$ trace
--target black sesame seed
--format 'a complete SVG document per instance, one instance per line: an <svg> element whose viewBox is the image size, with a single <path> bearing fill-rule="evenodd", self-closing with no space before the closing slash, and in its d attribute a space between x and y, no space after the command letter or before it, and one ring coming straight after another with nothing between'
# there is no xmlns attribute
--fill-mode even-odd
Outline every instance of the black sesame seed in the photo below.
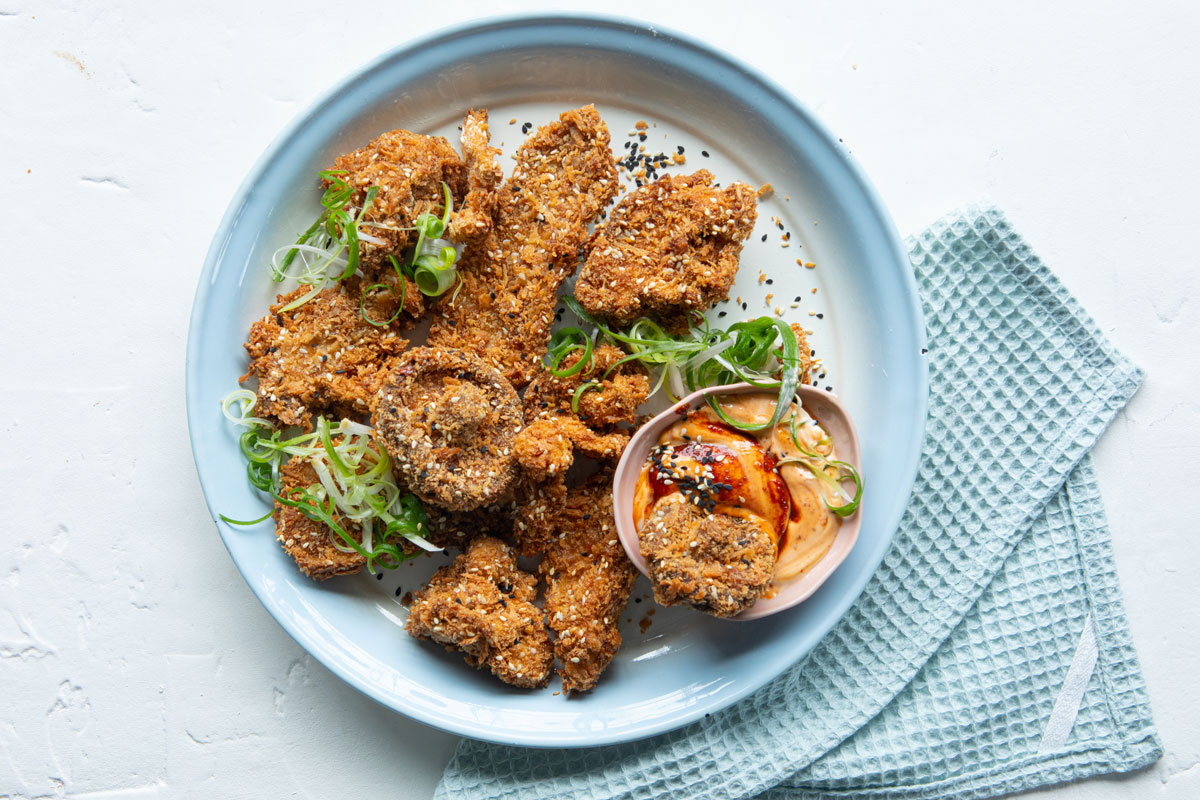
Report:
<svg viewBox="0 0 1200 800"><path fill-rule="evenodd" d="M773 279L766 279L765 283L768 285L773 285Z"/></svg>
<svg viewBox="0 0 1200 800"><path fill-rule="evenodd" d="M727 314L728 313L724 311L720 311L718 314L718 317L725 317Z"/></svg>
<svg viewBox="0 0 1200 800"><path fill-rule="evenodd" d="M819 313L815 316L819 319L823 319L824 316L823 313Z"/></svg>
<svg viewBox="0 0 1200 800"><path fill-rule="evenodd" d="M767 234L763 234L761 238L761 241L766 242L768 238L768 236Z"/></svg>
<svg viewBox="0 0 1200 800"><path fill-rule="evenodd" d="M709 157L709 152L705 150L702 150L701 153L703 157Z"/></svg>

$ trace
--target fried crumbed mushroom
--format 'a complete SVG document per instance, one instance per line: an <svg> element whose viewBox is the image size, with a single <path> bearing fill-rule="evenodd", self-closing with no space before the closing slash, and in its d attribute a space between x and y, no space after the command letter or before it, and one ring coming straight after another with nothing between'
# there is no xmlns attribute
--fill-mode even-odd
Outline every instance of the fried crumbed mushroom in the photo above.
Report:
<svg viewBox="0 0 1200 800"><path fill-rule="evenodd" d="M575 297L591 313L623 326L646 314L656 317L671 330L687 330L690 312L705 312L714 302L726 298L737 272L741 250L756 221L756 189L738 181L722 188L713 187L713 175L704 169L687 176L667 176L627 194L610 213L604 226L594 235L590 251L575 288Z"/></svg>
<svg viewBox="0 0 1200 800"><path fill-rule="evenodd" d="M458 266L461 282L450 299L439 302L427 342L430 346L459 348L478 354L486 363L499 369L516 389L522 389L534 378L549 337L559 285L575 271L578 254L587 236L587 226L615 195L618 183L607 126L591 105L563 113L558 121L542 127L517 151L514 172L496 194L492 229L482 241L467 247Z"/></svg>
<svg viewBox="0 0 1200 800"><path fill-rule="evenodd" d="M423 347L407 351L383 377L372 421L400 476L421 500L455 511L466 511L506 500L518 476L512 450L514 438L524 422L518 394L500 373L473 354L450 348Z"/></svg>
<svg viewBox="0 0 1200 800"><path fill-rule="evenodd" d="M362 208L368 186L378 186L378 194L359 226L361 231L386 243L381 246L365 240L361 243L362 269L368 273L376 273L391 268L386 255L400 257L404 248L416 242L416 232L412 229L415 218L426 211L441 216L444 206L443 182L449 187L456 203L462 199L467 190L467 168L446 138L424 135L398 129L380 135L364 146L337 158L331 169L346 172L340 177L356 190L349 204L356 209Z"/></svg>
<svg viewBox="0 0 1200 800"><path fill-rule="evenodd" d="M581 487L569 490L564 502L556 511L556 534L551 541L538 568L547 583L545 610L547 622L555 634L554 648L564 692L590 691L621 645L618 622L632 592L637 573L618 540L612 505L612 470L606 470L593 476Z"/></svg>
<svg viewBox="0 0 1200 800"><path fill-rule="evenodd" d="M316 580L322 580L359 571L366 562L366 557L356 552L345 552L334 545L334 539L337 535L324 523L309 518L296 508L275 502L276 537L303 573ZM293 458L281 467L281 494L286 498L293 489L306 489L319 482L316 472L306 459ZM357 525L335 518L347 532L361 542L361 532Z"/></svg>
<svg viewBox="0 0 1200 800"><path fill-rule="evenodd" d="M774 539L766 528L744 517L708 512L689 502L683 494L675 493L658 501L639 527L639 537L642 556L646 559L656 602L664 606L685 604L719 617L731 617L752 606L768 587L773 575L776 553Z"/></svg>
<svg viewBox="0 0 1200 800"><path fill-rule="evenodd" d="M468 170L468 191L452 220L448 234L450 239L457 242L472 242L483 238L492 228L492 212L496 190L503 178L503 173L497 160L501 150L489 145L490 136L487 110L470 109L467 113L462 126L461 143L463 158Z"/></svg>
<svg viewBox="0 0 1200 800"><path fill-rule="evenodd" d="M541 610L533 604L536 594L536 577L518 569L512 549L495 538L484 537L473 540L465 553L458 556L452 564L440 568L425 587L414 594L406 626L410 636L441 643L449 650L460 650L469 664L478 668L486 667L505 683L524 688L540 687L546 683L553 661L552 647Z"/></svg>
<svg viewBox="0 0 1200 800"><path fill-rule="evenodd" d="M279 296L268 315L252 324L245 347L251 360L239 383L255 377L259 383L257 413L273 418L284 425L297 425L311 431L313 414L325 413L359 420L368 416L384 375L409 344L399 334L403 321L380 327L364 321L357 298L349 294L346 287L337 286L324 290L303 305L286 312L281 309L310 290L303 285L291 293ZM399 299L382 292L371 303L372 312L386 321L395 311Z"/></svg>
<svg viewBox="0 0 1200 800"><path fill-rule="evenodd" d="M635 421L638 408L648 396L649 386L645 371L635 363L616 364L625 355L617 348L606 344L594 349L591 366L571 376L558 377L543 369L528 388L524 398L526 426L515 438L514 452L525 479L515 511L514 536L521 554L529 556L541 553L552 532L552 523L545 515L546 504L560 502L566 491L565 482L566 474L578 453L600 461L613 462L619 459L629 440L629 433L617 426ZM577 414L571 407L576 391L588 381L598 384L580 395ZM576 365L581 354L566 357L560 367L567 369Z"/></svg>

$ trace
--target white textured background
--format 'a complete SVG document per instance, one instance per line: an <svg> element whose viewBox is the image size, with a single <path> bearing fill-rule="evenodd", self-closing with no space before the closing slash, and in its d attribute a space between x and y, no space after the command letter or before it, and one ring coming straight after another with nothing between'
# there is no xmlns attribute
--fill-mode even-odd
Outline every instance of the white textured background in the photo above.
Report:
<svg viewBox="0 0 1200 800"><path fill-rule="evenodd" d="M342 9L314 2L60 3L0 0L0 223L4 280L0 335L9 365L0 384L0 797L429 797L455 740L376 706L310 660L267 615L238 576L208 517L191 462L183 404L183 355L192 297L207 244L238 183L281 126L344 73L396 45L446 25L492 13L556 8L543 2L357 3ZM1048 2L998 4L762 4L692 3L686 16L661 1L619 5L623 11L703 38L756 66L796 94L849 143L907 234L967 200L996 201L1118 345L1149 372L1147 383L1096 449L1129 615L1167 755L1139 776L1086 782L1036 795L1054 798L1200 797L1199 681L1200 482L1200 278L1194 244L1200 212L1200 15L1195 4Z"/></svg>

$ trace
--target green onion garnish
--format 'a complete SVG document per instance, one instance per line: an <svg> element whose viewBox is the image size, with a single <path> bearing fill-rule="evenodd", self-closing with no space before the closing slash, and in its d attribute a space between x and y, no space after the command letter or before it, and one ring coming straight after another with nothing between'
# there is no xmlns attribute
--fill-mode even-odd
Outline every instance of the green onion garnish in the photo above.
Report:
<svg viewBox="0 0 1200 800"><path fill-rule="evenodd" d="M279 283L290 277L303 285L311 285L313 289L279 310L286 311L301 306L330 284L347 278L357 271L360 260L360 240L381 244L385 242L358 230L364 222L364 217L377 198L379 189L376 185L366 188L362 208L356 209L350 205L355 190L341 177L347 173L341 170L326 170L318 173L319 177L329 182L321 200L323 211L317 219L297 240L295 244L280 248L272 255L272 279ZM297 272L289 272L298 257L303 267Z"/></svg>
<svg viewBox="0 0 1200 800"><path fill-rule="evenodd" d="M652 394L665 384L673 400L705 387L743 381L765 389L778 389L779 398L772 419L762 424L743 423L730 419L712 397L708 403L723 421L739 430L752 431L770 428L780 422L800 383L801 356L795 336L787 324L778 318L762 317L733 324L727 329L712 328L702 316L696 315L692 328L682 335L672 335L650 318L640 318L624 331L613 330L591 316L573 296L562 298L573 313L604 336L618 343L629 354L609 368L606 375L622 363L636 361L659 373ZM565 355L584 346L573 328L567 328L568 336L558 340L559 355L555 356L554 338L547 367L553 371Z"/></svg>
<svg viewBox="0 0 1200 800"><path fill-rule="evenodd" d="M310 519L329 526L335 547L345 552L356 552L366 557L368 570L374 572L376 566L393 569L416 554L407 554L397 545L401 538L429 551L441 550L424 537L429 522L416 496L403 493L394 479L387 451L375 441L373 428L345 419L335 424L319 416L315 432L284 438L284 433L268 420L250 415L258 398L250 390L235 390L222 400L222 412L234 424L245 429L240 436L240 447L247 460L247 475L250 483L283 505L293 507ZM306 489L295 487L284 493L279 473L288 457L307 459L319 480ZM357 523L362 532L362 542L356 541L339 519ZM272 516L270 512L261 519L243 522L222 517L228 523L242 525L256 524Z"/></svg>
<svg viewBox="0 0 1200 800"><path fill-rule="evenodd" d="M428 212L420 214L414 222L418 237L410 267L419 291L428 296L441 296L454 284L457 277L456 265L458 253L449 241L441 237L447 228L453 211L453 198L447 184L443 183L444 201L443 216L439 218Z"/></svg>
<svg viewBox="0 0 1200 800"><path fill-rule="evenodd" d="M864 486L860 475L856 468L844 461L829 459L815 450L809 451L801 443L797 428L797 415L794 411L789 421L789 432L794 445L802 456L782 459L778 461L778 467L787 464L799 464L807 468L816 479L847 501L840 505L830 504L828 498L823 497L823 501L829 510L841 517L848 517L856 511L860 504ZM852 480L855 484L855 493L851 499L843 487L844 480ZM828 473L829 468L835 471L834 476ZM826 439L824 443L832 443Z"/></svg>
<svg viewBox="0 0 1200 800"><path fill-rule="evenodd" d="M567 327L555 331L550 339L544 364L547 370L556 377L570 377L586 369L590 370L594 344L594 340L578 327ZM558 368L564 358L571 353L577 351L584 351L579 359L570 367L563 369Z"/></svg>

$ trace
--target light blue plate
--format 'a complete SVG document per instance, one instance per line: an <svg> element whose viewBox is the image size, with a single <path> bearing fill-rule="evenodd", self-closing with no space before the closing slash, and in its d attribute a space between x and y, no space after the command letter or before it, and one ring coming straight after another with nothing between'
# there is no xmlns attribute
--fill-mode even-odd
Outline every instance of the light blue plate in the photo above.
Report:
<svg viewBox="0 0 1200 800"><path fill-rule="evenodd" d="M560 111L593 101L611 126L616 153L638 119L648 121L647 148L671 153L684 144L688 161L679 171L707 167L722 181L772 182L775 192L760 205L758 228L745 250L735 292L749 310L727 303L725 323L779 306L786 316L813 329L812 344L825 361L827 377L854 414L862 437L866 490L861 538L848 559L813 597L792 611L751 623L731 624L673 608L648 617L649 599L631 602L621 628L626 643L596 690L581 698L515 690L465 666L459 656L411 639L400 629L406 612L396 595L415 588L444 559L432 557L377 580L365 574L318 585L302 576L275 543L269 522L248 530L216 523L234 562L260 600L297 642L336 674L374 699L423 722L461 735L516 745L571 747L626 741L669 730L725 707L768 682L811 650L854 601L882 559L913 484L925 420L927 387L924 330L911 269L885 209L844 146L793 100L768 81L698 42L619 20L563 18L503 19L452 30L389 54L354 74L305 112L269 147L231 202L206 258L192 316L187 359L187 405L195 462L212 514L257 518L267 506L246 481L235 433L224 423L218 403L245 370L244 334L280 289L267 276L270 253L306 227L319 209L315 171L383 131L398 127L451 136L468 106L491 108L493 140L510 153L523 138L519 124L544 124ZM787 249L770 217L778 217L792 234ZM819 264L812 271L796 265L796 258ZM774 283L757 282L762 269Z"/></svg>

